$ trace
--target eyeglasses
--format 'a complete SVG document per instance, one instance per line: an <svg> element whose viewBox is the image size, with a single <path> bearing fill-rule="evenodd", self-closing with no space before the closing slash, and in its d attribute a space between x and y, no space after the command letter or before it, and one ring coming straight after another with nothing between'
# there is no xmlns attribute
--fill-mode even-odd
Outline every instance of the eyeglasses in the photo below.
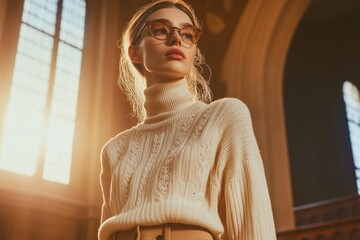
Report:
<svg viewBox="0 0 360 240"><path fill-rule="evenodd" d="M147 21L143 26L135 37L133 42L136 42L140 36L145 27L148 26L149 31L151 35L155 38L159 40L167 40L172 36L175 31L179 31L178 32L183 42L189 47L190 47L194 44L198 43L199 40L201 36L202 32L200 29L191 25L185 25L184 27L180 28L174 27L170 25L171 24L165 22L161 22L158 20L154 20L152 21Z"/></svg>

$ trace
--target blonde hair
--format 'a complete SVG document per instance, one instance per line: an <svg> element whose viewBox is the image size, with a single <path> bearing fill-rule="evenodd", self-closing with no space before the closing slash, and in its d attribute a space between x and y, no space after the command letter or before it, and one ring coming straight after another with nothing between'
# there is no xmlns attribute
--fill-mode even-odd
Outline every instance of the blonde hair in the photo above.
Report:
<svg viewBox="0 0 360 240"><path fill-rule="evenodd" d="M133 115L137 117L139 121L143 120L145 116L144 104L145 100L144 91L146 87L146 81L143 75L141 66L132 62L129 57L128 50L131 45L136 45L138 39L134 39L139 33L139 32L145 23L149 15L160 9L176 7L184 12L188 15L195 26L201 29L201 25L194 12L193 8L188 4L181 0L158 0L144 6L137 11L124 30L120 47L121 51L119 70L119 77L118 81L119 85L127 95L133 110ZM194 61L190 74L186 78L189 91L197 98L195 99L205 102L211 102L211 91L208 84L208 81L204 79L202 75L203 71L201 65L206 64L205 60L197 46Z"/></svg>

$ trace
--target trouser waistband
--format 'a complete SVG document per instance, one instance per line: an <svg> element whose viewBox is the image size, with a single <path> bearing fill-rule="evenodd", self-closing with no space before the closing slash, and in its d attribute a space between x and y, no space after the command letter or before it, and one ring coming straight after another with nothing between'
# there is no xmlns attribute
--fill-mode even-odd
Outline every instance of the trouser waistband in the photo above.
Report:
<svg viewBox="0 0 360 240"><path fill-rule="evenodd" d="M114 239L117 240L214 240L210 232L204 228L196 226L173 223L169 223L171 224L167 224L152 226L138 226L133 229L122 231L116 232Z"/></svg>

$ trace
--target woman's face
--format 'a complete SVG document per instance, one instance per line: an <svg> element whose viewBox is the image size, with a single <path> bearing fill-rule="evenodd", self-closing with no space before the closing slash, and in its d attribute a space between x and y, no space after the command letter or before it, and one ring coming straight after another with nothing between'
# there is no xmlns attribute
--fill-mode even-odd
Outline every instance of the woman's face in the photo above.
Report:
<svg viewBox="0 0 360 240"><path fill-rule="evenodd" d="M143 70L144 76L147 81L147 86L157 83L171 81L181 79L189 74L193 65L196 49L196 44L192 44L192 46L187 45L180 36L178 31L173 31L169 38L166 40L158 40L150 34L149 27L145 27L140 36L140 41L138 45L130 47L129 52L133 62L141 65ZM193 25L189 16L184 12L174 7L172 8L168 8L160 9L149 15L147 21L160 20L168 23L172 26L180 29L187 25Z"/></svg>

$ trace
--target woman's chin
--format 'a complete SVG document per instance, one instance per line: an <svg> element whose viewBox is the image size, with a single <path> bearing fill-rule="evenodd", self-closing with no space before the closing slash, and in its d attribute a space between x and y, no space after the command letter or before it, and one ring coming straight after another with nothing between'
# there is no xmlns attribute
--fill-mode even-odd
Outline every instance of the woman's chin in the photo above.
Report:
<svg viewBox="0 0 360 240"><path fill-rule="evenodd" d="M163 69L156 71L149 72L147 75L145 72L145 78L146 78L148 82L166 82L178 80L182 79L189 75L189 71L183 71L183 69L173 68L168 68L164 69L163 67Z"/></svg>
<svg viewBox="0 0 360 240"><path fill-rule="evenodd" d="M180 80L186 77L184 76L186 75L180 74L165 74L160 76L159 75L158 81L164 82L168 82L173 81Z"/></svg>

